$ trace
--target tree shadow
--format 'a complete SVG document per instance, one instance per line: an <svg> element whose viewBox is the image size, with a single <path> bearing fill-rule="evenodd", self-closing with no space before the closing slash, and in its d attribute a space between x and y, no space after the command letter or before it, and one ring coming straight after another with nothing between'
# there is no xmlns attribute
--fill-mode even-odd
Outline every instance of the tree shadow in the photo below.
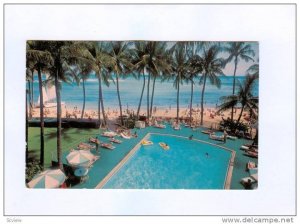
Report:
<svg viewBox="0 0 300 224"><path fill-rule="evenodd" d="M44 135L46 140L56 139L57 137L57 132L56 130L50 133L48 133ZM70 134L67 133L68 129L63 128L61 131L62 135L61 136L64 140L69 141L67 140L71 140Z"/></svg>
<svg viewBox="0 0 300 224"><path fill-rule="evenodd" d="M30 149L30 151L28 151L28 162L32 162L38 160L39 160L40 152L39 154L39 149Z"/></svg>

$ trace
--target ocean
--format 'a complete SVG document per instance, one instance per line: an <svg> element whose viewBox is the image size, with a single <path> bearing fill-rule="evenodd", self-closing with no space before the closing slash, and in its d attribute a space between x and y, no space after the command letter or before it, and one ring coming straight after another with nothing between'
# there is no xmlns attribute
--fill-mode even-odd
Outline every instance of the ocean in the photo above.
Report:
<svg viewBox="0 0 300 224"><path fill-rule="evenodd" d="M119 80L120 93L123 109L137 109L143 85L143 79L138 80L131 77ZM172 108L176 107L176 102L177 91L173 85L173 81L166 81L162 82L158 78L156 81L153 105L159 108ZM207 81L204 98L204 107L216 107L216 104L220 104L220 97L232 94L233 76L221 76L221 88L219 89L215 86L211 85L209 81ZM82 85L79 86L74 83L72 84L63 83L61 92L62 102L63 100L68 108L72 108L76 106L80 109L83 103L83 92ZM98 105L98 80L92 76L86 82L86 109L97 109ZM103 85L103 95L105 108L119 108L116 85L113 81L110 81L109 87ZM180 99L179 103L181 108L187 108L189 105L191 93L191 84L184 84L180 86ZM197 84L194 86L193 107L200 106L201 94L202 87L197 80ZM34 86L34 102L37 103L39 95L37 78L35 75ZM143 100L142 103L142 108L146 108L147 104L147 76ZM238 82L244 83L245 76L237 76L236 92L238 89ZM252 93L254 96L258 96L258 81L256 81ZM150 90L150 99L151 101L152 81L151 79Z"/></svg>

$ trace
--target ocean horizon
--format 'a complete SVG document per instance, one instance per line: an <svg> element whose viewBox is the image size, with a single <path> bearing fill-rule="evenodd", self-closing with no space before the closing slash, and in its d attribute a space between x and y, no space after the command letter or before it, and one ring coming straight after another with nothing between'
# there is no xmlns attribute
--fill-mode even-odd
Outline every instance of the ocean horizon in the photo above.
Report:
<svg viewBox="0 0 300 224"><path fill-rule="evenodd" d="M137 79L133 77L129 77L125 78L120 78L119 81L120 95L123 109L130 109L137 110L143 85L143 78ZM158 77L156 81L153 105L158 108L173 108L177 106L177 90L174 88L172 80L162 82ZM221 103L220 97L231 95L232 93L233 76L220 76L221 82L221 88L219 89L215 86L211 85L208 79L206 85L204 99L204 107L215 107ZM62 83L61 95L62 101L66 103L67 108L77 107L78 109L82 109L83 99L83 93L82 82L79 87L76 83L69 84L67 83ZM85 84L86 90L86 109L96 110L98 107L98 79L93 77L86 80ZM102 85L104 105L106 109L118 109L119 107L116 85L111 79L109 82L109 86ZM180 108L188 108L189 106L191 94L191 83L183 83L180 87L180 93L179 100ZM201 93L202 89L202 85L199 85L199 81L195 80L196 85L194 85L193 107L200 106ZM37 76L35 76L34 85L33 83L34 104L38 103L39 92ZM147 105L147 78L142 103L142 108L145 109ZM239 82L243 83L245 76L236 76L236 92L238 89L238 84ZM258 81L256 81L252 92L253 96L258 96ZM151 80L150 87L150 102L151 100L152 86L153 80Z"/></svg>

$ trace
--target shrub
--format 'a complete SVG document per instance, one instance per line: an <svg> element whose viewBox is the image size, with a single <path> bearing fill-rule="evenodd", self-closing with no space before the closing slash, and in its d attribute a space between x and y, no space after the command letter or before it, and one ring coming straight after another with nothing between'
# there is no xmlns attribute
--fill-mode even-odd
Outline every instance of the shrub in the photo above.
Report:
<svg viewBox="0 0 300 224"><path fill-rule="evenodd" d="M130 129L133 129L135 126L135 120L133 119L128 119L126 123L126 127Z"/></svg>
<svg viewBox="0 0 300 224"><path fill-rule="evenodd" d="M26 170L26 183L27 183L37 174L43 170L42 166L38 163L40 162L33 160L35 161L31 161L27 163Z"/></svg>
<svg viewBox="0 0 300 224"><path fill-rule="evenodd" d="M236 120L232 121L231 119L226 119L228 120L224 120L220 122L220 126L221 130L228 130L230 133L235 134L237 132L243 132L245 133L248 129L248 125L245 124L241 122L238 123Z"/></svg>

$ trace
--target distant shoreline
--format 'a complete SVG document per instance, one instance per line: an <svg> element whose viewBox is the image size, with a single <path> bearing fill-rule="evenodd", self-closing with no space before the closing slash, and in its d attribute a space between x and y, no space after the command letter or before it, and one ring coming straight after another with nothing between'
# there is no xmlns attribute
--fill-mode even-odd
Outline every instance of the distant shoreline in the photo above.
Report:
<svg viewBox="0 0 300 224"><path fill-rule="evenodd" d="M120 83L120 96L123 110L127 109L127 104L130 110L131 109L137 110L141 95L142 89L142 80L137 80L131 77ZM156 80L155 91L152 105L162 109L167 109L171 105L172 108L176 108L177 104L177 91L173 86L173 82L169 81L160 82L161 81ZM220 90L209 82L207 83L203 103L205 108L215 108L216 104L221 105L221 97L232 95L232 78L228 77L221 77L222 81ZM61 93L61 101L65 102L68 110L70 110L77 106L78 110L82 108L84 99L82 85L79 86L75 85L69 85L63 82ZM119 103L116 88L112 82L109 87L102 85L104 106L105 110L119 108ZM99 97L98 84L95 79L94 81L86 83L86 109L97 110ZM190 105L191 91L191 85L185 83L180 86L179 99L179 107L186 108ZM194 86L193 103L193 107L200 107L202 86L197 85ZM147 86L146 84L144 91L142 102L142 108L146 110L147 100ZM37 104L39 93L38 83L35 83L34 88L34 104ZM258 83L254 85L253 92L253 96L258 96ZM151 80L150 87L150 101L151 99L153 79ZM244 78L243 76L239 81L243 82Z"/></svg>
<svg viewBox="0 0 300 224"><path fill-rule="evenodd" d="M204 122L203 126L210 127L218 124L223 120L221 118L226 119L231 117L231 110L226 111L219 114L216 114L217 111L216 108L206 107L204 109L203 123ZM152 113L152 117L161 118L168 118L175 119L177 114L177 108L173 108L169 109L165 109L157 108L156 111ZM66 118L67 112L73 118L81 118L81 108L74 109L70 109L66 110L63 106L62 111L62 118ZM119 116L119 108L113 108L115 109L109 108L111 109L106 109L106 115L109 121L115 121ZM83 118L87 119L89 118L96 119L98 118L98 114L97 110L87 109ZM45 118L56 118L56 108L44 108ZM190 118L190 113L189 109L185 108L179 108L179 118ZM200 124L200 112L201 112L200 108L194 107L193 108L194 111L192 115L194 121ZM244 112L241 118L241 122L248 123L248 121L244 119L249 116L249 112ZM39 108L34 108L33 115L34 118L39 118ZM236 108L236 112L234 115L234 119L238 119L240 112L240 108ZM140 116L147 116L147 110L141 108ZM123 108L123 115L126 115L126 109ZM102 113L100 110L100 116L102 120ZM136 114L136 110L134 110L134 114ZM133 112L131 109L129 112Z"/></svg>

